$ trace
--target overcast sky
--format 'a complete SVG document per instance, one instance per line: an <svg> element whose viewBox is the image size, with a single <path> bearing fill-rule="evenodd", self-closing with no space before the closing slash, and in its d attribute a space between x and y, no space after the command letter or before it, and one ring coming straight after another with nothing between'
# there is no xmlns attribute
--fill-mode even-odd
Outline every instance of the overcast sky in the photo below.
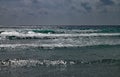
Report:
<svg viewBox="0 0 120 77"><path fill-rule="evenodd" d="M51 25L60 24L69 24L73 25L90 24L120 24L120 0L0 0L0 24L3 25L9 25L34 24L42 24L46 25L51 24Z"/></svg>

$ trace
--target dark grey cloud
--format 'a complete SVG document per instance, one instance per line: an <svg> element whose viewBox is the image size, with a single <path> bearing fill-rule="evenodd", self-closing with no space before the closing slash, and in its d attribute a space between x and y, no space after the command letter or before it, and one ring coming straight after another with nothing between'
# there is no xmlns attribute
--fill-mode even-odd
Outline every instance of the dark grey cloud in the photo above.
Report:
<svg viewBox="0 0 120 77"><path fill-rule="evenodd" d="M90 12L92 9L92 8L88 2L84 2L86 3L81 3L81 5L86 11Z"/></svg>
<svg viewBox="0 0 120 77"><path fill-rule="evenodd" d="M114 5L115 4L114 1L110 0L100 0L100 3L101 1L103 5Z"/></svg>
<svg viewBox="0 0 120 77"><path fill-rule="evenodd" d="M84 0L0 0L0 24L33 24L31 23L38 24L119 24L120 17L119 12L120 14L120 0ZM113 19L115 20L112 20Z"/></svg>

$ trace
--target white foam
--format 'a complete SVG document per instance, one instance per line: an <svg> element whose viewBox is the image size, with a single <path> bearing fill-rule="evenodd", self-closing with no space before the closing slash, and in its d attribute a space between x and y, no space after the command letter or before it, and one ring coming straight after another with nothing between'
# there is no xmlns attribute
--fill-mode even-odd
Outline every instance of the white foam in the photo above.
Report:
<svg viewBox="0 0 120 77"><path fill-rule="evenodd" d="M32 47L34 47L32 48L37 47L45 49L51 49L56 48L60 48L64 47L62 48L76 47L80 47L91 46L104 45L120 45L120 44L119 40L118 42L114 42L113 40L113 42L109 41L102 41L104 42L99 41L95 42L97 41L93 42L95 41L91 42L84 42L86 43L83 42L75 44L77 43L73 44L75 43L67 44L62 43L64 44L61 43L57 43L53 44L55 43L49 44L0 44L0 48L24 48L22 49Z"/></svg>
<svg viewBox="0 0 120 77"><path fill-rule="evenodd" d="M78 37L83 36L120 36L120 33L92 33L78 34L49 34L35 33L30 31L27 33L26 34L17 32L16 31L12 31L10 32L2 32L0 35L5 36L11 36L24 37L75 37L80 36Z"/></svg>
<svg viewBox="0 0 120 77"><path fill-rule="evenodd" d="M50 37L59 37L54 39L49 39L42 41L44 40L40 40L38 41L37 39L37 42L33 42L35 41L29 43L28 41L27 44L0 44L0 48L3 47L9 47L7 48L11 47L12 48L21 47L25 48L23 47L35 47L48 48L52 48L50 49L57 47L80 47L87 46L102 45L116 45L120 44L120 43L119 39L114 39L116 40L110 39L104 38L106 39L97 38L96 37L94 38L90 36L94 36L120 36L120 33L94 33L78 34L47 34L37 33L31 32L31 31L25 34L23 33L21 33L14 31L10 32L2 32L1 35L0 33L1 37L2 40L2 36L11 36L26 37L48 37L52 38ZM71 37L79 37L77 36L81 37L76 39L72 38L68 38ZM89 36L91 37L89 38L84 38L81 36L87 37L85 36ZM67 39L65 38L58 38L61 37L67 37ZM19 43L18 41L17 43Z"/></svg>
<svg viewBox="0 0 120 77"><path fill-rule="evenodd" d="M64 44L41 44L43 45L35 44L2 44L1 43L0 48L4 47L9 48L9 47L13 48L20 47L41 47L48 48L61 47L75 47L79 45Z"/></svg>
<svg viewBox="0 0 120 77"><path fill-rule="evenodd" d="M3 32L0 34L5 35L20 35L20 33L15 31L9 32L5 32L7 31Z"/></svg>
<svg viewBox="0 0 120 77"><path fill-rule="evenodd" d="M34 34L36 33L32 31L28 31L28 34Z"/></svg>
<svg viewBox="0 0 120 77"><path fill-rule="evenodd" d="M72 62L72 64L71 63L63 60L31 60L33 59L27 60L19 60L15 59L13 60L1 61L0 64L0 66L7 66L16 67L20 67L27 66L27 67L40 65L49 66L63 65L67 65L67 63L70 64L71 64L71 65L76 63Z"/></svg>

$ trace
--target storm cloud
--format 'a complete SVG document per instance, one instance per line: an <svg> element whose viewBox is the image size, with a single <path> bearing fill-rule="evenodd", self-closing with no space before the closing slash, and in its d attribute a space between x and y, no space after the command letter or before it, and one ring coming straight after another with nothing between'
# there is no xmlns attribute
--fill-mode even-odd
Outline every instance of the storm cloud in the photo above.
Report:
<svg viewBox="0 0 120 77"><path fill-rule="evenodd" d="M44 25L53 24L73 24L77 25L86 24L120 24L120 14L119 16L120 10L120 0L0 0L0 24L5 25L9 25L26 24L46 24Z"/></svg>

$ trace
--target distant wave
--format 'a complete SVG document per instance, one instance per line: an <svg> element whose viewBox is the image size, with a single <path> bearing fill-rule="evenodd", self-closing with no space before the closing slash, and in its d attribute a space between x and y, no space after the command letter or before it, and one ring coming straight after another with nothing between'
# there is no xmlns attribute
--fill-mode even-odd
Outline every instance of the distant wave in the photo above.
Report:
<svg viewBox="0 0 120 77"><path fill-rule="evenodd" d="M0 33L5 32L14 32L15 31L21 33L22 32L23 33L32 32L36 33L40 33L49 34L47 33L55 34L68 33L68 34L75 33L90 33L102 31L98 29L96 30L91 29L79 30L74 30L60 29L0 29Z"/></svg>
<svg viewBox="0 0 120 77"><path fill-rule="evenodd" d="M32 32L39 33L57 33L53 30L32 30Z"/></svg>

